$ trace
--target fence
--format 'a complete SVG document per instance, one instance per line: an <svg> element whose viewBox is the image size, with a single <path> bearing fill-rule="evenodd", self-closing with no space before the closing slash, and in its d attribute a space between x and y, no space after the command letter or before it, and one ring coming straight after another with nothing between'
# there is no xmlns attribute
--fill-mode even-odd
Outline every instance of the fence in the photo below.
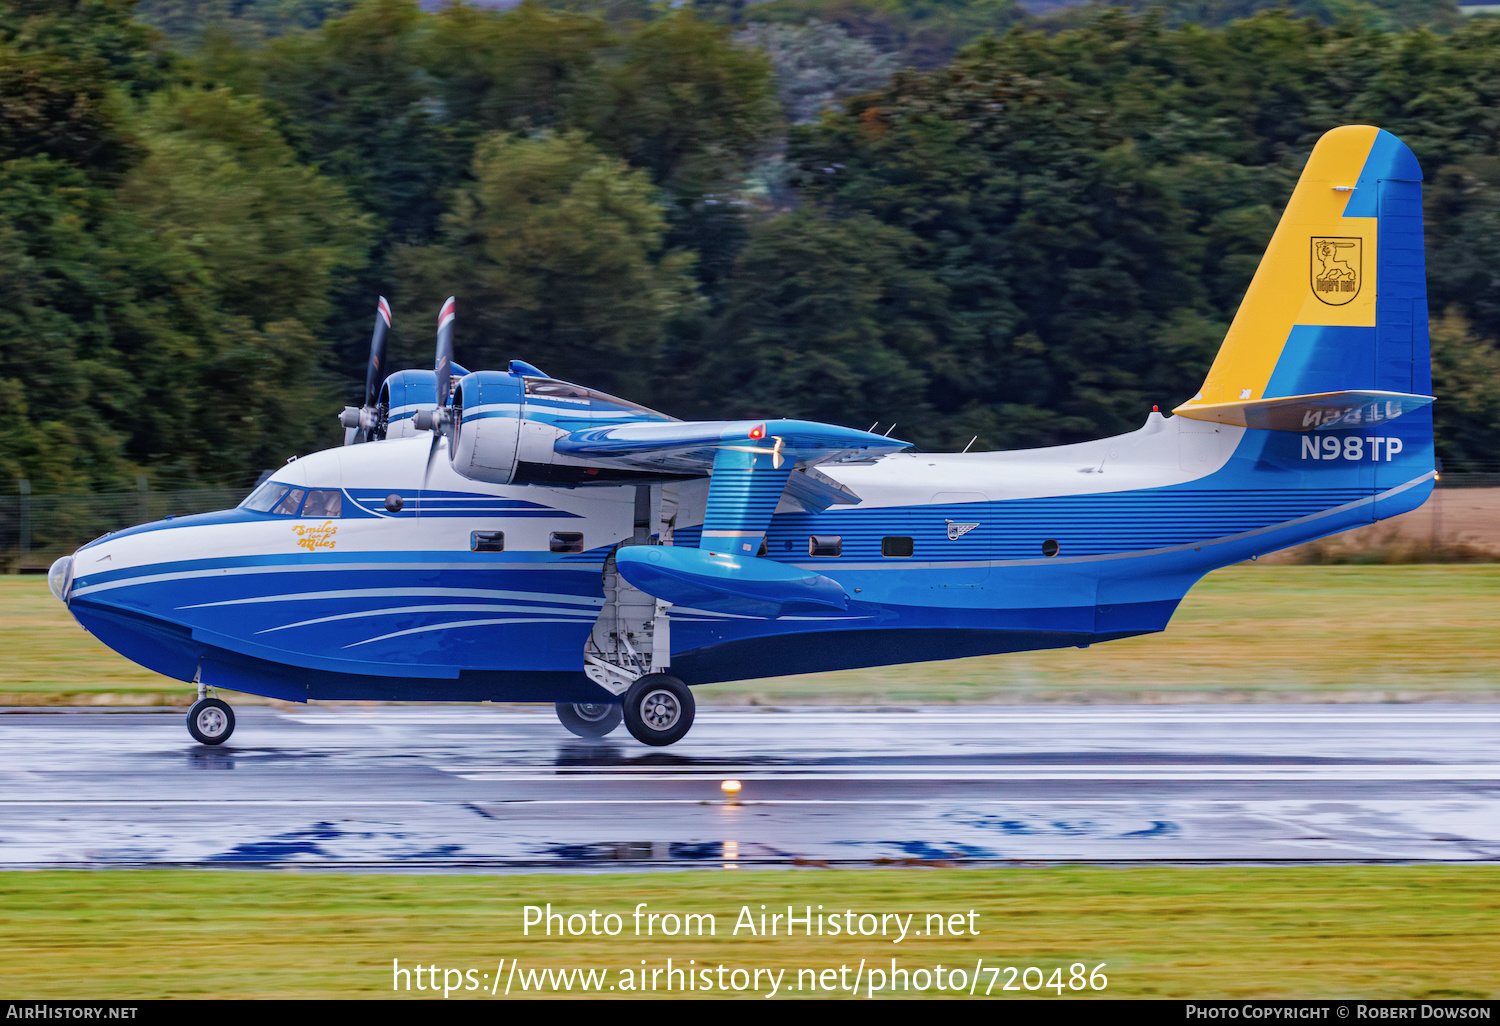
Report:
<svg viewBox="0 0 1500 1026"><path fill-rule="evenodd" d="M32 495L23 480L17 494L0 496L0 567L6 573L44 568L54 559L105 533L166 518L231 508L248 496L250 488L207 488L163 491L147 490L51 495Z"/></svg>

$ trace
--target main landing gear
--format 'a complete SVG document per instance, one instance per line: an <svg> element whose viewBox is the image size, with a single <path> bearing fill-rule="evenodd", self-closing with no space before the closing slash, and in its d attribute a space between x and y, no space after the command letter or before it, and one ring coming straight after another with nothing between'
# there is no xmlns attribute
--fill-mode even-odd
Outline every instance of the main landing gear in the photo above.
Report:
<svg viewBox="0 0 1500 1026"><path fill-rule="evenodd" d="M585 738L600 738L609 734L622 722L622 706L611 703L560 703L555 704L556 713L561 724L575 735Z"/></svg>
<svg viewBox="0 0 1500 1026"><path fill-rule="evenodd" d="M672 744L686 735L694 720L695 704L691 691L680 679L665 673L651 673L638 678L624 694L622 705L623 718L628 730L638 741L651 746L664 746Z"/></svg>
<svg viewBox="0 0 1500 1026"><path fill-rule="evenodd" d="M665 673L650 673L635 680L623 695L621 704L603 703L555 703L558 720L573 734L587 738L601 738L613 731L623 720L631 734L643 744L656 747L670 745L684 737L693 723L696 706L691 691L680 679Z"/></svg>
<svg viewBox="0 0 1500 1026"><path fill-rule="evenodd" d="M187 728L192 737L201 744L213 746L221 744L231 736L235 726L234 713L228 704L216 698L200 697L189 710L187 717Z"/></svg>

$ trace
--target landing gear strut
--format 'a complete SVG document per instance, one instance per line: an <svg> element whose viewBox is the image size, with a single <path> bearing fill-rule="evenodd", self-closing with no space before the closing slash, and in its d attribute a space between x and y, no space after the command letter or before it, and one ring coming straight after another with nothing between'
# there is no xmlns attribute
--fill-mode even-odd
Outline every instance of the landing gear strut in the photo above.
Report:
<svg viewBox="0 0 1500 1026"><path fill-rule="evenodd" d="M695 704L691 691L680 679L665 673L651 673L638 678L625 693L622 708L624 721L630 733L639 741L649 746L667 746L679 740L689 731L694 718Z"/></svg>
<svg viewBox="0 0 1500 1026"><path fill-rule="evenodd" d="M621 705L609 703L560 703L555 706L558 719L571 733L583 738L598 738L606 736L618 726L622 719Z"/></svg>
<svg viewBox="0 0 1500 1026"><path fill-rule="evenodd" d="M235 726L235 719L233 711L227 703L215 698L201 697L190 709L187 716L187 728L192 737L201 744L213 746L221 744L231 736Z"/></svg>

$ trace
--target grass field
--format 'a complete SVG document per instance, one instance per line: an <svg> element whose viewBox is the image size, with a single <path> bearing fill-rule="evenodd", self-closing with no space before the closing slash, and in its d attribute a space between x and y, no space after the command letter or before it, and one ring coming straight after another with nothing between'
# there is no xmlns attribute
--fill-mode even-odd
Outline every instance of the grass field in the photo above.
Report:
<svg viewBox="0 0 1500 1026"><path fill-rule="evenodd" d="M699 688L699 702L777 704L1120 702L1495 701L1500 698L1500 564L1377 566L1236 566L1213 573L1191 591L1166 632L1092 647L780 678ZM83 632L37 577L0 577L0 704L188 704L190 687L153 674L112 653Z"/></svg>
<svg viewBox="0 0 1500 1026"><path fill-rule="evenodd" d="M392 960L493 974L500 959L520 959L520 968L605 967L614 983L621 969L685 964L787 970L785 988L804 970L858 966L918 967L1036 966L1049 976L1054 968L1105 963L1106 996L1209 998L1474 998L1500 995L1500 866L956 869L461 877L157 871L12 873L0 875L0 989L11 998L290 997L390 996ZM922 930L927 913L975 913L977 936L941 937L874 938L731 935L742 905L758 917L762 903L771 911L821 904L826 912L913 913L912 930ZM625 930L617 937L522 937L522 905L550 903L556 912L620 912ZM638 901L659 912L713 912L714 937L633 937L630 914ZM1045 988L1006 996L1052 996Z"/></svg>

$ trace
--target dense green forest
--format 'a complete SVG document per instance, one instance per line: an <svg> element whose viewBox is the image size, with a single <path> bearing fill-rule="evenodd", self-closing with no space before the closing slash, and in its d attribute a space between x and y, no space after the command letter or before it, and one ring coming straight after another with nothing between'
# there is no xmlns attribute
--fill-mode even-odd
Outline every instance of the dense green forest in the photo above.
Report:
<svg viewBox="0 0 1500 1026"><path fill-rule="evenodd" d="M687 417L798 415L864 427L877 420L928 449L1052 444L1135 428L1153 404L1174 405L1195 392L1313 143L1330 126L1380 124L1410 143L1427 171L1428 255L1440 453L1450 461L1500 458L1500 17L1463 18L1439 0L1310 0L1272 11L1245 0L1131 10L1082 7L1029 16L1010 0L783 0L667 6L643 0L562 0L499 11L455 4L434 12L398 0L0 0L0 473L48 493L116 487L146 473L156 487L241 482L293 455L336 442L336 409L358 395L376 294L394 301L393 366L429 366L435 311L448 293L459 296L458 359L473 368L517 358Z"/></svg>

